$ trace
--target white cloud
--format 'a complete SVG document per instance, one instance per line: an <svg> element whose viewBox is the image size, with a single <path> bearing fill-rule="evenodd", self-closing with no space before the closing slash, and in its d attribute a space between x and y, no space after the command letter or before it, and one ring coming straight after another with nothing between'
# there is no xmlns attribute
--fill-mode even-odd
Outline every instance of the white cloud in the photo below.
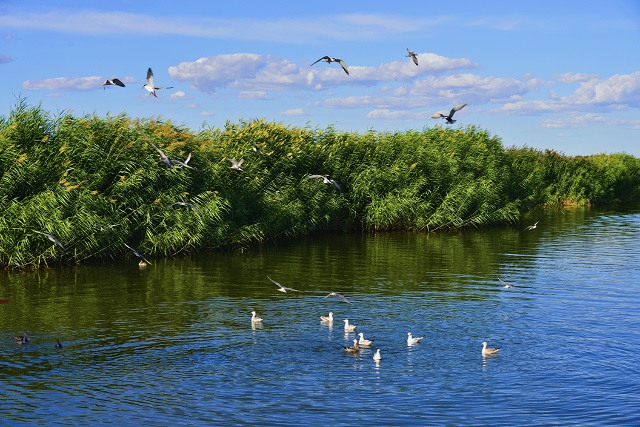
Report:
<svg viewBox="0 0 640 427"><path fill-rule="evenodd" d="M561 83L568 84L579 82L584 82L586 81L598 79L598 76L594 74L572 73L566 73L560 74L555 76L556 80Z"/></svg>
<svg viewBox="0 0 640 427"><path fill-rule="evenodd" d="M268 99L268 93L265 91L241 91L238 96L240 99L259 100L264 100Z"/></svg>
<svg viewBox="0 0 640 427"><path fill-rule="evenodd" d="M78 77L74 78L60 77L34 81L28 80L23 82L22 87L25 90L46 90L69 91L74 91L93 90L100 88L105 79L99 76L91 76L87 77Z"/></svg>
<svg viewBox="0 0 640 427"><path fill-rule="evenodd" d="M588 113L584 114L574 113L568 113L560 118L556 118L543 120L540 124L540 127L551 129L584 128L595 125L610 126L629 126L637 128L640 128L640 120L632 120L617 118L611 118L595 113Z"/></svg>
<svg viewBox="0 0 640 427"><path fill-rule="evenodd" d="M213 112L208 111L204 110L201 113L201 115L206 117L213 116L216 114Z"/></svg>
<svg viewBox="0 0 640 427"><path fill-rule="evenodd" d="M177 91L170 95L169 99L174 100L189 100L193 98L192 96L188 95L183 91Z"/></svg>
<svg viewBox="0 0 640 427"><path fill-rule="evenodd" d="M291 109L280 112L281 115L290 116L300 116L307 115L307 114L302 108L298 108L296 109Z"/></svg>

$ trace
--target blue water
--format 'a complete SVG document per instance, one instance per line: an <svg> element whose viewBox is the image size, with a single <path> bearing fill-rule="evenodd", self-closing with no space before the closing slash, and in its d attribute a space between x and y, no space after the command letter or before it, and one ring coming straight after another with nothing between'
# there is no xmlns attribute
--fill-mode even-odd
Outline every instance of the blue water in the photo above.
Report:
<svg viewBox="0 0 640 427"><path fill-rule="evenodd" d="M407 233L321 236L225 253L206 254L189 260L160 260L141 271L135 262L0 275L0 299L9 300L0 309L0 425L296 425L494 425L563 426L640 425L640 213L587 209L544 212L529 221L541 220L536 230L523 231L528 224L436 234ZM375 343L355 356L342 351L357 335L342 330L345 317ZM305 292L280 294L266 276ZM482 340L501 349L496 357L481 357ZM12 336L28 330L33 340L28 345L16 345ZM421 344L410 347L405 343L408 332L425 337ZM262 327L251 327L251 310L265 319ZM333 327L321 323L319 316L334 312ZM326 294L339 291L352 301L350 305ZM378 366L371 358L379 347L383 358ZM517 288L504 290L498 277ZM53 347L57 338L65 345L60 351Z"/></svg>

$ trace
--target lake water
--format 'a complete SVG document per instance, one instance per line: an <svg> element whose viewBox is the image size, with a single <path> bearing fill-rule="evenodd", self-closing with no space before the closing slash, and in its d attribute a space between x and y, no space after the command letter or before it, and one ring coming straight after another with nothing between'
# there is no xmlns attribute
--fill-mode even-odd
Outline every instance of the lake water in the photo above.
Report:
<svg viewBox="0 0 640 427"><path fill-rule="evenodd" d="M321 236L229 252L205 254L188 260L159 260L141 271L135 261L32 272L0 272L0 312L0 425L116 425L120 426L219 425L449 425L588 426L640 424L640 210L620 211L581 208L542 212L521 224L453 232ZM344 332L343 319L348 319L375 344L355 357L342 349L357 335ZM482 341L501 349L496 357L481 357ZM26 330L31 334L31 343L18 346L11 337ZM280 293L267 276L303 293ZM420 345L406 346L408 332L425 337ZM251 310L264 318L263 326L251 327ZM319 316L334 312L334 326L321 324ZM353 304L326 295L332 291L343 293ZM379 347L383 359L378 366L371 358ZM517 287L511 290L503 289L498 277ZM523 228L539 219L538 228L525 232ZM64 348L53 348L57 338Z"/></svg>

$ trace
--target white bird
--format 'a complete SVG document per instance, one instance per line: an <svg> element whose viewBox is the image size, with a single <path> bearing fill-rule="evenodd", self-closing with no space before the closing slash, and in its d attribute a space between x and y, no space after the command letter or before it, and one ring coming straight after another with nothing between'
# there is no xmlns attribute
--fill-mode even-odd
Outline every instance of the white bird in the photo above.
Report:
<svg viewBox="0 0 640 427"><path fill-rule="evenodd" d="M154 85L154 76L151 68L148 68L147 75L147 82L145 85L141 86L146 89L149 93L155 97L157 97L156 92L154 91L161 89L170 89L174 87L158 87Z"/></svg>
<svg viewBox="0 0 640 427"><path fill-rule="evenodd" d="M309 175L308 174L307 179L322 179L324 184L331 184L335 186L341 192L341 188L335 180L327 178L327 177L323 175L313 174L314 175Z"/></svg>
<svg viewBox="0 0 640 427"><path fill-rule="evenodd" d="M172 207L176 205L180 206L189 207L190 207L200 213L200 212L196 205L193 204L188 202L179 201L174 203L173 203L168 207Z"/></svg>
<svg viewBox="0 0 640 427"><path fill-rule="evenodd" d="M98 220L96 220L97 223L99 227L100 231L105 231L111 228L112 228L122 225L120 224L104 225Z"/></svg>
<svg viewBox="0 0 640 427"><path fill-rule="evenodd" d="M253 145L252 149L253 151L258 153L262 155L265 155L265 153L259 148L255 142L256 141L252 141L252 145Z"/></svg>
<svg viewBox="0 0 640 427"><path fill-rule="evenodd" d="M241 167L241 166L244 161L244 159L241 159L238 161L234 159L228 159L231 163L232 164L229 168L233 170L242 171L244 170Z"/></svg>
<svg viewBox="0 0 640 427"><path fill-rule="evenodd" d="M411 332L406 333L408 334L407 343L410 346L420 343L420 341L424 339L424 335L423 337L413 337Z"/></svg>
<svg viewBox="0 0 640 427"><path fill-rule="evenodd" d="M452 118L455 112L460 110L466 106L468 104L461 104L451 109L449 115L445 115L441 113L437 113L432 116L432 118L442 118L446 120L448 124L452 124L456 122L457 121L452 119Z"/></svg>
<svg viewBox="0 0 640 427"><path fill-rule="evenodd" d="M499 278L498 279L499 281L505 285L502 287L508 290L513 288L514 290L515 288L516 287L506 282Z"/></svg>
<svg viewBox="0 0 640 427"><path fill-rule="evenodd" d="M301 292L301 291L281 285L280 283L274 280L267 276L270 281L271 281L279 287L278 291L285 293L289 290L290 291Z"/></svg>
<svg viewBox="0 0 640 427"><path fill-rule="evenodd" d="M409 57L412 59L416 66L418 66L418 60L417 56L419 56L416 54L408 48L407 47L408 54L404 56Z"/></svg>
<svg viewBox="0 0 640 427"><path fill-rule="evenodd" d="M482 344L483 346L482 352L482 356L486 356L493 355L497 354L500 348L491 348L487 347L487 342L483 342Z"/></svg>
<svg viewBox="0 0 640 427"><path fill-rule="evenodd" d="M263 320L263 318L257 317L256 312L254 311L252 311L252 316L251 320L252 324L259 323L261 323Z"/></svg>
<svg viewBox="0 0 640 427"><path fill-rule="evenodd" d="M328 316L320 316L321 322L329 323L333 323L333 313L331 312L329 312Z"/></svg>
<svg viewBox="0 0 640 427"><path fill-rule="evenodd" d="M192 153L189 153L187 157L184 161L180 161L176 159L170 159L170 160L173 165L178 165L186 168L192 170L197 170L197 169L187 164L190 161Z"/></svg>
<svg viewBox="0 0 640 427"><path fill-rule="evenodd" d="M345 332L355 332L355 329L358 327L355 325L350 325L348 319L344 319L345 326L344 327Z"/></svg>
<svg viewBox="0 0 640 427"><path fill-rule="evenodd" d="M323 57L317 60L313 63L312 62L311 66L323 60L328 63L334 62L338 62L347 75L349 75L349 72L345 63L342 59L338 58L335 58L327 56L323 56Z"/></svg>
<svg viewBox="0 0 640 427"><path fill-rule="evenodd" d="M367 347L371 345L374 341L374 340L365 339L364 336L364 334L362 332L358 334L360 338L359 339L358 343L360 346Z"/></svg>
<svg viewBox="0 0 640 427"><path fill-rule="evenodd" d="M32 231L34 231L45 236L49 240L57 245L62 249L64 250L65 249L63 245L58 238L51 234L35 230Z"/></svg>
<svg viewBox="0 0 640 427"><path fill-rule="evenodd" d="M375 355L374 353L373 359L374 361L379 362L381 359L380 349L377 349Z"/></svg>
<svg viewBox="0 0 640 427"><path fill-rule="evenodd" d="M135 256L136 256L141 259L139 266L143 267L147 265L145 264L153 264L149 261L142 255L133 248L131 247L127 244L123 242L123 244L133 252Z"/></svg>
<svg viewBox="0 0 640 427"><path fill-rule="evenodd" d="M326 296L324 297L327 298L332 296L336 296L339 298L343 301L349 304L351 304L351 303L347 298L340 294L335 292L331 292Z"/></svg>
<svg viewBox="0 0 640 427"><path fill-rule="evenodd" d="M357 353L359 352L359 348L358 343L356 339L353 339L353 341L354 345L350 347L344 346L343 347L344 350L350 353Z"/></svg>
<svg viewBox="0 0 640 427"><path fill-rule="evenodd" d="M173 164L171 160L166 155L147 135L140 127L139 130L144 137L153 147L160 155L160 160L170 168L173 168Z"/></svg>
<svg viewBox="0 0 640 427"><path fill-rule="evenodd" d="M528 226L525 230L531 230L537 228L537 224L540 222L538 221L532 225Z"/></svg>
<svg viewBox="0 0 640 427"><path fill-rule="evenodd" d="M107 79L102 85L104 88L105 90L107 85L116 85L121 87L125 87L125 84L120 80L116 78L112 79Z"/></svg>

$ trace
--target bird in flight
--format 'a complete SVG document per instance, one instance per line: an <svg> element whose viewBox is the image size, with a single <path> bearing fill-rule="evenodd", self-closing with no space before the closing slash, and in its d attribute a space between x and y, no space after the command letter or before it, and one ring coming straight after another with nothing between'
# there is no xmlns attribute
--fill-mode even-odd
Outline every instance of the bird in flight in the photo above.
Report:
<svg viewBox="0 0 640 427"><path fill-rule="evenodd" d="M149 261L142 255L133 248L127 244L123 242L124 245L132 251L134 255L141 259L141 263L151 264L153 264Z"/></svg>
<svg viewBox="0 0 640 427"><path fill-rule="evenodd" d="M243 168L242 170L241 166L244 161L244 159L241 159L238 161L234 159L228 159L231 163L230 169L239 171L243 171Z"/></svg>
<svg viewBox="0 0 640 427"><path fill-rule="evenodd" d="M65 249L63 245L58 238L51 234L35 230L32 231L34 231L45 236L52 242L59 246L60 248L64 250Z"/></svg>
<svg viewBox="0 0 640 427"><path fill-rule="evenodd" d="M265 155L265 153L259 148L255 142L254 140L252 143L253 147L252 148L253 151L258 153L262 155Z"/></svg>
<svg viewBox="0 0 640 427"><path fill-rule="evenodd" d="M314 175L308 175L307 178L310 179L322 179L324 184L331 184L335 186L341 192L341 188L335 180L327 178L326 176L322 175L312 174Z"/></svg>
<svg viewBox="0 0 640 427"><path fill-rule="evenodd" d="M148 68L147 75L147 82L145 85L141 86L146 89L149 93L155 97L157 97L156 92L154 91L161 89L170 89L174 87L158 87L154 85L154 76L151 68Z"/></svg>
<svg viewBox="0 0 640 427"><path fill-rule="evenodd" d="M516 287L506 282L499 278L498 279L504 286L502 287L508 290L513 288L514 290L515 288Z"/></svg>
<svg viewBox="0 0 640 427"><path fill-rule="evenodd" d="M285 293L288 291L290 291L301 292L301 291L281 285L280 283L274 280L267 276L270 281L271 281L279 287L278 291Z"/></svg>
<svg viewBox="0 0 640 427"><path fill-rule="evenodd" d="M174 203L173 203L168 207L172 207L176 205L186 207L190 207L200 213L200 212L196 205L193 204L188 202L179 201Z"/></svg>
<svg viewBox="0 0 640 427"><path fill-rule="evenodd" d="M351 304L351 303L347 298L340 294L335 292L331 292L326 296L324 297L326 298L330 297L335 296L339 298L343 301L349 304Z"/></svg>
<svg viewBox="0 0 640 427"><path fill-rule="evenodd" d="M466 106L468 104L461 104L451 109L449 115L445 115L441 113L437 113L432 116L432 118L442 118L446 120L448 124L452 124L456 122L457 121L452 119L452 118L455 112L456 112L460 110Z"/></svg>
<svg viewBox="0 0 640 427"><path fill-rule="evenodd" d="M122 224L119 224L105 225L98 220L96 220L97 223L99 227L100 231L105 231L108 229L114 228L121 225Z"/></svg>
<svg viewBox="0 0 640 427"><path fill-rule="evenodd" d="M345 63L342 59L338 58L334 58L327 56L323 56L323 57L317 60L313 63L312 62L311 66L319 62L324 60L328 63L334 62L338 62L347 75L349 75L349 72L347 67Z"/></svg>
<svg viewBox="0 0 640 427"><path fill-rule="evenodd" d="M416 54L408 48L407 47L408 54L404 56L409 57L412 59L416 66L418 66L418 60L417 56L419 56Z"/></svg>
<svg viewBox="0 0 640 427"><path fill-rule="evenodd" d="M197 169L189 165L188 164L191 158L191 152L184 161L182 161L175 159L169 159L172 164L181 166L191 170L197 170Z"/></svg>
<svg viewBox="0 0 640 427"><path fill-rule="evenodd" d="M125 84L120 80L116 78L112 79L107 79L102 85L105 90L107 85L116 85L121 87L125 87Z"/></svg>
<svg viewBox="0 0 640 427"><path fill-rule="evenodd" d="M539 221L538 221L532 225L529 226L524 229L526 230L531 230L537 228L537 225Z"/></svg>
<svg viewBox="0 0 640 427"><path fill-rule="evenodd" d="M169 159L163 151L155 144L153 142L141 128L139 129L141 133L145 138L156 150L160 155L160 160L164 163L170 168L173 168L173 164L171 159Z"/></svg>

